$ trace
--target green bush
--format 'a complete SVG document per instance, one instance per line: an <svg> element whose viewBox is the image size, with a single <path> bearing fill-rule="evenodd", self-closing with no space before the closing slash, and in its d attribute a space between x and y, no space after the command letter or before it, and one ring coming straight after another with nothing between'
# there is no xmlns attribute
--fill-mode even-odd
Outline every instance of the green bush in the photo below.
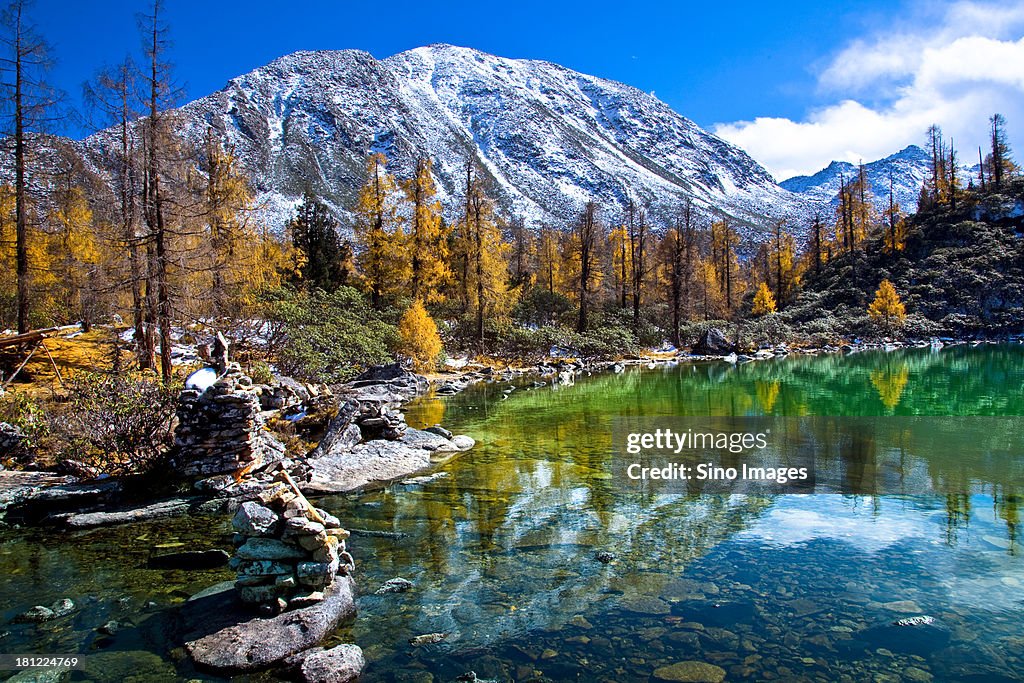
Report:
<svg viewBox="0 0 1024 683"><path fill-rule="evenodd" d="M267 385L274 383L274 378L273 373L269 365L263 361L258 361L253 363L248 369L247 373L254 383Z"/></svg>
<svg viewBox="0 0 1024 683"><path fill-rule="evenodd" d="M755 349L763 345L769 345L773 346L785 342L789 342L792 338L792 330L780 315L773 313L759 317L746 323L741 329L740 338L741 346Z"/></svg>
<svg viewBox="0 0 1024 683"><path fill-rule="evenodd" d="M329 294L317 290L307 293L283 289L264 295L266 318L272 323L271 350L278 357L280 370L284 373L306 381L332 383L347 381L370 365L390 362L393 358L392 350L397 340L397 331L394 325L383 320L368 304L358 291L350 287L341 287Z"/></svg>
<svg viewBox="0 0 1024 683"><path fill-rule="evenodd" d="M521 323L540 327L550 325L564 318L576 306L567 297L559 293L552 293L541 287L534 287L525 294L518 303L513 311L513 317Z"/></svg>

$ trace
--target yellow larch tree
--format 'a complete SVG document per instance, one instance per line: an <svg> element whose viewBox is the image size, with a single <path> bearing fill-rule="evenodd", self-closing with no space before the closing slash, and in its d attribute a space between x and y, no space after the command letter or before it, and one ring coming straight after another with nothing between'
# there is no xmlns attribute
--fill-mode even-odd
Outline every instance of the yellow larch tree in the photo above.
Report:
<svg viewBox="0 0 1024 683"><path fill-rule="evenodd" d="M387 159L381 152L370 155L367 164L367 180L359 192L355 212L355 236L359 249L357 263L374 307L380 308L386 298L400 292L408 280L409 270L409 251L399 217L396 199L397 185L395 180L386 169Z"/></svg>
<svg viewBox="0 0 1024 683"><path fill-rule="evenodd" d="M560 242L560 237L556 230L547 225L541 228L537 246L538 269L537 278L538 285L551 294L562 291L562 262Z"/></svg>
<svg viewBox="0 0 1024 683"><path fill-rule="evenodd" d="M412 360L413 368L418 372L429 372L436 369L437 361L443 349L443 345L436 325L424 306L421 300L415 299L413 303L402 316L398 326L399 344L398 352Z"/></svg>
<svg viewBox="0 0 1024 683"><path fill-rule="evenodd" d="M508 260L511 247L504 239L495 214L493 202L486 196L479 179L475 178L470 182L466 216L458 232L461 251L466 259L466 277L465 284L468 308L474 312L476 337L482 347L484 336L485 320L500 318L507 314L513 302L508 287Z"/></svg>
<svg viewBox="0 0 1024 683"><path fill-rule="evenodd" d="M56 204L51 213L51 224L56 232L44 241L49 242L49 268L37 275L34 284L39 290L40 301L51 301L54 306L52 318L61 322L82 321L85 329L89 329L94 311L97 295L97 273L100 260L100 249L93 230L93 213L82 189L77 186L58 191L55 195ZM39 260L34 266L39 267Z"/></svg>
<svg viewBox="0 0 1024 683"><path fill-rule="evenodd" d="M875 220L872 195L864 167L860 165L856 180L852 180L848 183L841 175L841 186L839 196L839 203L836 209L837 218L835 231L836 243L842 252L856 251L866 239Z"/></svg>
<svg viewBox="0 0 1024 683"><path fill-rule="evenodd" d="M877 289L875 298L868 308L868 312L871 317L882 324L887 331L892 329L896 325L901 324L905 316L905 308L893 284L888 280L884 278Z"/></svg>
<svg viewBox="0 0 1024 683"><path fill-rule="evenodd" d="M705 320L721 318L725 313L724 296L720 284L721 280L713 259L698 257L697 270L699 277L699 290L698 294L700 298L699 304Z"/></svg>
<svg viewBox="0 0 1024 683"><path fill-rule="evenodd" d="M3 185L0 189L0 329L17 326L17 299L16 252L15 196L14 188L8 185Z"/></svg>
<svg viewBox="0 0 1024 683"><path fill-rule="evenodd" d="M408 250L410 285L410 293L415 300L421 298L429 303L442 299L441 286L451 278L451 272L448 266L448 246L441 216L441 206L436 197L436 189L432 173L432 162L427 158L420 158L417 163L415 176L402 183L403 190L411 208L411 213L408 234Z"/></svg>
<svg viewBox="0 0 1024 683"><path fill-rule="evenodd" d="M752 306L751 314L755 316L761 316L776 312L776 300L766 282L761 282L755 295Z"/></svg>
<svg viewBox="0 0 1024 683"><path fill-rule="evenodd" d="M250 187L231 149L225 147L210 128L207 135L206 147L208 174L204 196L205 224L205 259L211 266L203 271L208 274L210 308L214 315L240 316L243 308L254 303L256 293L279 284L281 271L286 268L287 256L283 248L268 232L253 225L251 220L254 200Z"/></svg>
<svg viewBox="0 0 1024 683"><path fill-rule="evenodd" d="M632 252L630 247L628 231L626 225L620 225L613 228L609 234L609 243L613 278L616 295L620 308L626 308L631 276L633 271Z"/></svg>
<svg viewBox="0 0 1024 683"><path fill-rule="evenodd" d="M711 260L718 278L718 288L721 293L727 314L732 313L733 303L737 296L742 294L743 286L738 274L739 266L736 251L740 239L738 234L728 221L723 219L713 222L711 226Z"/></svg>

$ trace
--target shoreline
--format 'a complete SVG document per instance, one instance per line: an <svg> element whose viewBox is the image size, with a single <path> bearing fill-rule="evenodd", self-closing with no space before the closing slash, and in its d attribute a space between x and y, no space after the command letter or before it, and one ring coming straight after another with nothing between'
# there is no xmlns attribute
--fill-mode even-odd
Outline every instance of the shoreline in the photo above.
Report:
<svg viewBox="0 0 1024 683"><path fill-rule="evenodd" d="M819 347L790 347L785 343L757 350L751 354L736 353L700 354L684 351L651 349L644 353L614 358L577 358L565 355L526 359L485 359L491 364L465 359L461 367L452 367L424 376L401 370L391 379L364 378L374 369L335 389L339 407L347 401L366 402L382 407L392 406L404 427L404 409L410 402L426 396L441 398L457 394L478 383L507 381L528 376L537 377L537 387L549 384L572 385L581 374L621 373L628 367L660 368L685 363L723 362L736 365L791 356L848 355L869 351L1024 343L1020 336L1003 340L942 339L936 347L935 340L865 341ZM82 479L45 470L6 470L0 473L0 512L4 525L19 527L55 526L69 531L149 521L189 514L225 514L252 496L252 492L242 488L235 491L193 487L188 493L127 502L123 490L131 478ZM329 464L317 479L304 485L307 494L315 498L374 490L408 479L429 476L433 470L473 447L463 442L459 448L445 442L451 435L438 424L421 429L405 428L402 437L393 440L373 439L349 445L346 457ZM294 464L303 465L317 458L322 442ZM8 522L7 514L12 512L15 523ZM410 442L402 442L406 433Z"/></svg>

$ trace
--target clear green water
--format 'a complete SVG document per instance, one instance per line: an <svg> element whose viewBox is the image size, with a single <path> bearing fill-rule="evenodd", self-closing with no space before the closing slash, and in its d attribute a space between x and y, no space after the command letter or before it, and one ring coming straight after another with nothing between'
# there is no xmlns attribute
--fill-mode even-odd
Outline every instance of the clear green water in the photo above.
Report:
<svg viewBox="0 0 1024 683"><path fill-rule="evenodd" d="M482 385L449 399L421 399L407 411L411 423L439 423L479 439L476 449L438 468L448 476L420 486L404 486L321 501L351 528L390 532L401 537L353 536L361 589L359 620L335 636L361 644L369 661L365 680L450 681L469 671L496 680L650 681L657 667L694 659L724 668L728 680L893 681L1009 681L1024 678L1024 565L1017 533L1024 456L963 460L956 446L893 454L887 443L858 456L857 471L930 482L928 495L836 494L762 496L653 494L625 487L613 471L610 430L616 416L733 415L1024 415L1024 347L986 346L775 360L733 367L719 362L587 377L572 387L519 388L503 399L507 384ZM72 535L4 531L0 554L2 621L32 606L71 596L82 608L72 616L44 626L3 624L2 651L97 652L78 680L163 680L197 676L163 641L174 632L173 606L194 591L231 576L223 572L170 572L142 569L153 543L197 542L203 547L228 547L227 520L181 520ZM397 575L416 583L404 594L372 595L378 584ZM930 627L895 627L892 621L921 613L935 619ZM113 617L129 625L111 639L91 630ZM442 643L416 648L407 639L434 631L448 634ZM594 558L603 549L616 555L607 566Z"/></svg>

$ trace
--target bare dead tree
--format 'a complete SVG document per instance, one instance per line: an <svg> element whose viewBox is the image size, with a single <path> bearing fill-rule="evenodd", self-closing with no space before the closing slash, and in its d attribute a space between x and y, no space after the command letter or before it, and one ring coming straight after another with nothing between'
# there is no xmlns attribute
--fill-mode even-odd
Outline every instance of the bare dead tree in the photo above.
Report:
<svg viewBox="0 0 1024 683"><path fill-rule="evenodd" d="M3 72L3 101L7 108L8 143L13 144L16 228L17 323L20 334L28 331L30 307L30 268L28 252L29 203L29 166L32 160L32 144L42 130L59 99L59 94L45 81L45 75L52 63L49 57L49 46L37 32L28 15L30 0L13 0L4 11L2 17L3 36L0 40L4 53L0 60L0 68Z"/></svg>

